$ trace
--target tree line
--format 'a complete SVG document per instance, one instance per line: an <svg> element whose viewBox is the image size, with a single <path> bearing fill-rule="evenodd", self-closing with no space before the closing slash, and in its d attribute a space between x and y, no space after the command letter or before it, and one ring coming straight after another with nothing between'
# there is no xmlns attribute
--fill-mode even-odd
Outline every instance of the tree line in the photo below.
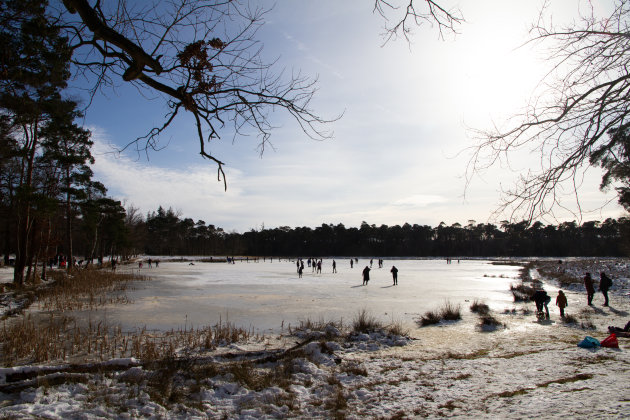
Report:
<svg viewBox="0 0 630 420"><path fill-rule="evenodd" d="M6 263L14 255L14 282L19 285L41 274L34 269L60 253L71 262L76 254L88 260L137 255L231 255L308 256L336 255L425 256L618 256L627 254L628 218L583 223L567 222L554 226L530 221L554 207L556 186L588 164L604 168L601 188L616 188L620 204L630 210L630 124L627 120L627 94L630 84L625 65L628 35L625 29L630 18L630 0L619 0L611 17L602 20L588 15L565 31L543 25L536 27L538 39L558 42L554 53L561 63L576 64L558 84L558 102L532 101L542 107L526 111L523 123L503 133L487 132L473 155L473 173L500 160L497 156L537 140L542 153L550 148L556 155L546 160L555 164L529 177L506 199L506 205L524 209L527 221L515 223L479 224L376 226L363 222L359 228L328 224L315 227L256 229L240 234L190 219L161 208L143 218L135 208L124 209L92 175L91 133L77 123L94 96L127 82L152 98L156 93L169 109L163 121L132 142L147 149L158 148L158 139L182 113L193 116L202 156L216 163L223 181L222 161L205 150L208 142L217 140L223 126L258 134L264 149L273 126L267 118L269 109L283 109L298 122L304 132L315 139L328 137L322 125L329 122L316 114L309 105L315 92L315 81L298 75L284 78L272 73L272 64L261 59L255 33L263 22L264 11L240 2L157 2L145 8L144 3L77 0L7 0L0 3L0 247ZM410 0L405 14L386 30L389 36L408 33L409 26L425 20L436 23L440 32L453 30L463 19L459 13L447 11L432 1L416 2L429 8L423 13ZM389 2L376 1L374 10L384 16L398 9ZM87 93L87 105L80 106L80 93Z"/></svg>
<svg viewBox="0 0 630 420"><path fill-rule="evenodd" d="M555 257L582 256L625 256L630 249L628 241L630 222L629 218L607 219L602 222L590 221L579 224L574 221L561 223L557 225L545 225L539 221L532 223L503 221L500 225L477 223L471 220L465 225L458 223L450 225L442 223L435 227L408 223L392 226L383 225L377 226L363 221L359 227L347 227L342 224L323 224L317 227L282 227L253 229L244 233L230 232L201 220L195 221L190 218L180 218L174 210L161 208L150 213L144 218L136 217L133 225L128 226L128 231L134 231L134 248L126 253L139 253L151 255L205 256L212 255L234 255L307 257L332 256L373 256L438 257L451 256L474 257L547 256Z"/></svg>

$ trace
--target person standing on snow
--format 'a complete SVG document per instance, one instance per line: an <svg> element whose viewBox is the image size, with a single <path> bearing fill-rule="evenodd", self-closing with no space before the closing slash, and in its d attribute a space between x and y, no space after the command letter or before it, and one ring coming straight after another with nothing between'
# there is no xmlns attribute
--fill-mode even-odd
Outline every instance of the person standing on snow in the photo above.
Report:
<svg viewBox="0 0 630 420"><path fill-rule="evenodd" d="M397 285L397 279L398 269L394 266L392 266L391 270L390 270L392 274L393 278L393 285Z"/></svg>
<svg viewBox="0 0 630 420"><path fill-rule="evenodd" d="M595 291L593 283L593 280L590 273L588 272L587 271L584 278L584 282L585 288L587 292L587 301L589 306L592 306L592 302Z"/></svg>
<svg viewBox="0 0 630 420"><path fill-rule="evenodd" d="M370 268L366 265L362 272L363 280L363 285L367 285L370 279L369 276Z"/></svg>
<svg viewBox="0 0 630 420"><path fill-rule="evenodd" d="M566 296L562 290L558 290L558 295L556 301L556 305L559 307L560 313L561 318L564 318L564 308L568 306L568 304Z"/></svg>
<svg viewBox="0 0 630 420"><path fill-rule="evenodd" d="M608 295L608 291L609 289L612 285L612 280L603 272L601 272L600 277L599 289L602 293L605 299L605 302L603 306L608 306L609 300Z"/></svg>

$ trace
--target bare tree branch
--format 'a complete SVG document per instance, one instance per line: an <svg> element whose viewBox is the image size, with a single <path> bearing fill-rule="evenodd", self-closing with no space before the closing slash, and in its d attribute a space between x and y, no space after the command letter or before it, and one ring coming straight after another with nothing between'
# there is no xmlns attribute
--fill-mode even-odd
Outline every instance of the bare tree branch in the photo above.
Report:
<svg viewBox="0 0 630 420"><path fill-rule="evenodd" d="M473 147L467 170L467 182L476 174L500 162L505 162L512 153L519 151L537 153L540 157L540 168L531 170L520 176L518 183L504 192L504 198L497 212L509 211L514 219L531 219L552 214L555 207L562 207L562 196L568 193L574 197L578 211L575 216L581 216L579 194L580 178L588 167L591 153L606 143L606 132L627 122L630 111L630 74L628 70L630 39L628 28L630 13L627 0L621 0L611 15L601 19L596 18L592 10L570 27L555 29L551 23L545 23L542 17L532 29L534 36L530 42L544 46L548 45L547 54L553 65L545 80L546 88L538 93L524 111L512 119L511 129L476 130L477 144Z"/></svg>
<svg viewBox="0 0 630 420"><path fill-rule="evenodd" d="M457 26L465 21L459 9L448 10L435 1L431 0L414 0L405 0L401 2L394 0L375 0L374 4L373 11L381 16L388 22L385 26L385 32L383 35L385 43L402 35L408 42L413 28L419 26L425 23L437 26L439 37L443 39L446 32L447 33L457 34ZM419 2L422 10L415 8ZM391 13L395 16L390 17Z"/></svg>
<svg viewBox="0 0 630 420"><path fill-rule="evenodd" d="M201 156L218 164L219 177L225 181L224 162L210 153L206 146L209 142L220 138L220 131L231 129L235 136L249 135L249 131L257 132L262 151L269 141L272 127L270 114L275 110L284 110L296 121L307 136L314 139L327 139L333 135L322 127L337 118L325 119L317 115L309 106L315 91L316 80L307 78L298 73L289 75L274 71L275 62L264 62L261 57L262 46L256 39L257 31L263 23L266 9L253 7L236 0L173 0L151 3L140 2L132 6L124 0L103 3L86 0L63 0L65 10L58 10L61 22L74 50L73 61L78 73L94 83L90 96L106 88L115 88L121 80L131 83L142 93L164 100L169 109L163 123L131 142L128 146L144 143L144 148L156 149L160 135L174 122L182 109L193 115Z"/></svg>

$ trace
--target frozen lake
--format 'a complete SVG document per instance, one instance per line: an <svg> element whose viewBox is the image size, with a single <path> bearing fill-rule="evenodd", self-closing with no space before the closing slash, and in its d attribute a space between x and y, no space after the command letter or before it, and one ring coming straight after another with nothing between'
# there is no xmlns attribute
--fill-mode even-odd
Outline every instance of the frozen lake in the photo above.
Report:
<svg viewBox="0 0 630 420"><path fill-rule="evenodd" d="M140 273L154 278L149 282L139 282L128 294L134 303L100 309L97 316L105 316L108 322L122 325L125 330L141 328L164 330L183 327L213 325L220 319L257 332L279 332L282 326L297 326L302 319L351 322L362 309L385 322L401 321L407 326L426 311L437 309L447 301L461 305L466 312L472 301L478 298L499 312L514 305L509 285L517 282L519 267L493 264L483 260L454 260L450 265L444 260L413 260L409 259L385 260L383 268L379 268L375 258L368 286L362 286L362 269L369 264L369 259L361 259L351 269L349 259L336 259L338 273L332 273L332 259L324 259L321 274L316 274L305 264L303 278L298 278L295 261L277 260L262 262L211 263L161 262L159 268L148 268L146 262ZM398 286L393 286L390 270L393 264L399 269Z"/></svg>

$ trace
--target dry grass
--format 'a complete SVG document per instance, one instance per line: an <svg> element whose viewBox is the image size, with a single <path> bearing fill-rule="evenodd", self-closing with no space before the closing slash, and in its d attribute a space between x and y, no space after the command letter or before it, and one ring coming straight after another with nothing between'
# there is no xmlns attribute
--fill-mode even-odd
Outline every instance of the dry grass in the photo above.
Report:
<svg viewBox="0 0 630 420"><path fill-rule="evenodd" d="M446 360L450 359L457 360L472 360L487 357L490 351L489 349L479 349L470 353L455 353L451 351L446 352L442 356L437 359L439 360Z"/></svg>
<svg viewBox="0 0 630 420"><path fill-rule="evenodd" d="M131 282L149 280L145 276L117 273L105 270L86 269L76 271L69 277L66 272L58 271L51 275L56 279L50 286L37 289L36 298L41 309L59 312L91 309L110 304L123 304L131 303L125 293Z"/></svg>
<svg viewBox="0 0 630 420"><path fill-rule="evenodd" d="M421 327L437 324L441 321L441 318L439 312L435 311L428 311L423 314L418 322L419 326L423 326Z"/></svg>
<svg viewBox="0 0 630 420"><path fill-rule="evenodd" d="M220 345L249 341L253 333L228 323L219 323L213 326L196 329L173 330L163 333L150 333L145 329L125 334L118 328L113 328L101 322L89 322L84 326L80 326L74 319L64 316L51 316L47 319L35 321L29 314L17 322L5 322L0 333L0 342L3 350L0 357L5 367L20 364L75 360L105 360L118 357L135 357L145 361L161 360L176 357L176 349L185 352L201 351L213 349Z"/></svg>
<svg viewBox="0 0 630 420"><path fill-rule="evenodd" d="M461 308L459 305L455 305L447 301L441 309L440 313L443 320L454 321L461 320Z"/></svg>
<svg viewBox="0 0 630 420"><path fill-rule="evenodd" d="M497 319L490 313L486 313L479 317L480 323L479 321L478 327L483 331L493 331L499 328L504 328L505 324L501 322Z"/></svg>
<svg viewBox="0 0 630 420"><path fill-rule="evenodd" d="M476 300L471 304L470 308L471 312L482 315L488 314L490 311L490 309L488 305L484 303L477 300Z"/></svg>
<svg viewBox="0 0 630 420"><path fill-rule="evenodd" d="M439 310L435 311L426 311L417 322L420 327L437 324L443 320L450 321L456 321L461 319L461 308L459 305L455 305L447 301Z"/></svg>
<svg viewBox="0 0 630 420"><path fill-rule="evenodd" d="M595 376L592 374L579 373L575 375L575 376L557 379L548 381L537 385L539 387L547 387L552 384L562 384L569 383L586 380L593 378Z"/></svg>
<svg viewBox="0 0 630 420"><path fill-rule="evenodd" d="M87 321L81 324L66 315L51 315L47 318L24 316L20 319L5 320L0 333L0 344L2 348L0 359L7 366L24 363L36 363L73 360L102 360L119 357L134 357L147 361L176 357L176 349L187 351L200 351L213 349L220 345L247 341L253 336L251 332L222 321L215 325L196 329L173 330L162 333L151 334L144 330L123 334L119 328L113 328L102 322ZM93 310L100 306L115 303L129 303L125 293L131 282L148 279L138 275L114 273L108 270L77 270L71 277L62 271L54 271L55 281L52 285L29 290L42 309L59 313L77 310Z"/></svg>
<svg viewBox="0 0 630 420"><path fill-rule="evenodd" d="M530 300L531 296L534 292L534 288L530 286L523 284L517 285L510 285L510 289L513 295L514 302L525 302Z"/></svg>
<svg viewBox="0 0 630 420"><path fill-rule="evenodd" d="M353 321L352 326L352 331L359 333L368 333L383 329L384 328L383 324L370 314L368 312L366 309L361 309Z"/></svg>
<svg viewBox="0 0 630 420"><path fill-rule="evenodd" d="M340 368L340 371L352 375L357 376L361 376L368 377L368 371L361 363L353 361L348 361L350 362L343 363Z"/></svg>
<svg viewBox="0 0 630 420"><path fill-rule="evenodd" d="M338 322L330 321L326 321L322 319L315 321L307 318L306 320L300 320L300 325L293 328L289 324L288 329L289 335L304 336L314 336L325 337L329 339L334 339L340 335L344 328L343 319Z"/></svg>
<svg viewBox="0 0 630 420"><path fill-rule="evenodd" d="M559 284L561 288L567 288L567 286L578 284L582 284L583 279L566 272L565 271L562 266L555 263L543 262L538 262L535 267L542 276L547 278L556 280Z"/></svg>
<svg viewBox="0 0 630 420"><path fill-rule="evenodd" d="M405 337L409 337L409 330L403 326L403 324L401 320L392 320L392 322L386 327L386 331L390 334L392 335Z"/></svg>

